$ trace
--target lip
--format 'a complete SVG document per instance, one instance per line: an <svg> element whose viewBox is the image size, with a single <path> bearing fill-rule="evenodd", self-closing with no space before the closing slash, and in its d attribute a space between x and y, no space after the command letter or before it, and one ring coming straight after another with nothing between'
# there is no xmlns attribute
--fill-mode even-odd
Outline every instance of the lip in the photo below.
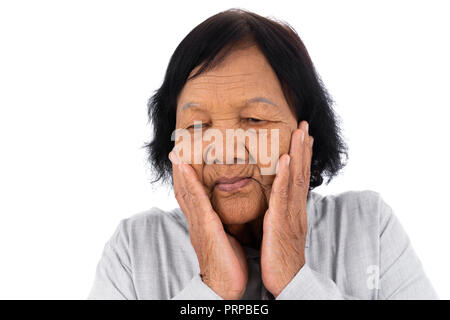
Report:
<svg viewBox="0 0 450 320"><path fill-rule="evenodd" d="M249 177L234 177L232 178L221 178L216 181L216 183L215 187L220 190L222 191L229 192L237 190L247 185L251 182L251 178Z"/></svg>

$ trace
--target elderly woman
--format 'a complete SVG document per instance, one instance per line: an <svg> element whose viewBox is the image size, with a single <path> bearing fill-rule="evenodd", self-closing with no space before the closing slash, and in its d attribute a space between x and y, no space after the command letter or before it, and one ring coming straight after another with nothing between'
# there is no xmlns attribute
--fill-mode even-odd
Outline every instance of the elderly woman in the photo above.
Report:
<svg viewBox="0 0 450 320"><path fill-rule="evenodd" d="M295 31L287 25L244 10L232 9L212 16L189 33L176 49L169 63L163 84L149 101L149 113L154 129L153 140L147 145L151 162L157 173L157 180L172 182L179 208L166 212L156 208L123 220L105 247L89 298L94 299L428 299L437 297L406 235L391 209L375 191L352 191L330 196L321 196L311 190L335 176L344 165L343 160L347 154L329 96L314 68L306 49ZM241 142L244 152L236 154L235 137L212 148L203 135L214 128L216 142L230 132L242 131L246 134ZM193 142L194 148L175 148L183 142ZM252 138L263 140L266 145L251 145ZM263 161L269 149L276 159ZM182 130L183 140L173 135Z"/></svg>

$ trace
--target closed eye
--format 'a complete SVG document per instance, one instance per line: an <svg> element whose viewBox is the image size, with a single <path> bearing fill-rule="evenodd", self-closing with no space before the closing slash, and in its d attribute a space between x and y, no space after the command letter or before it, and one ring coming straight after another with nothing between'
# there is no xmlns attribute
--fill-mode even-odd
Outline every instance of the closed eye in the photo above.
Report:
<svg viewBox="0 0 450 320"><path fill-rule="evenodd" d="M186 128L186 129L190 130L188 129L199 129L207 127L208 125L207 123L199 122L198 122Z"/></svg>
<svg viewBox="0 0 450 320"><path fill-rule="evenodd" d="M258 124L266 122L266 120L264 120L256 118L244 118L243 120L250 124Z"/></svg>

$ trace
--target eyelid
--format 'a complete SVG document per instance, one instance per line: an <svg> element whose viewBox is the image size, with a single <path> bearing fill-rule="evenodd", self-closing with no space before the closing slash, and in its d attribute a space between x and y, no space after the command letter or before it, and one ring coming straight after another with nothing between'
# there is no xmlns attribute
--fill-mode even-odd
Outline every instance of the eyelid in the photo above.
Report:
<svg viewBox="0 0 450 320"><path fill-rule="evenodd" d="M242 117L241 120L243 120L247 122L252 122L255 124L261 124L266 123L271 121L269 120L253 117ZM196 128L202 128L206 127L210 125L208 122L201 122L201 127L197 125L198 127ZM193 124L188 126L184 129L195 129L196 124Z"/></svg>
<svg viewBox="0 0 450 320"><path fill-rule="evenodd" d="M198 124L197 124L193 124L189 126L185 129L195 129L195 126L197 125L198 127ZM203 128L205 126L209 125L209 124L205 122L201 122L201 128Z"/></svg>
<svg viewBox="0 0 450 320"><path fill-rule="evenodd" d="M265 122L269 121L267 120L254 117L243 117L242 119L249 122L251 121L255 121L255 119L257 123Z"/></svg>

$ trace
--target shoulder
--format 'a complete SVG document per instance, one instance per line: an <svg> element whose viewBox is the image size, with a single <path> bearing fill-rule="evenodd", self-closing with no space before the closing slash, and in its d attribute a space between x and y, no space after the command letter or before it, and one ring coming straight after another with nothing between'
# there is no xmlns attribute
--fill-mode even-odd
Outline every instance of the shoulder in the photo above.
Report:
<svg viewBox="0 0 450 320"><path fill-rule="evenodd" d="M372 190L353 190L351 191L347 191L335 194L323 195L313 192L312 198L316 206L327 207L331 206L336 207L346 207L363 209L364 212L378 206L380 201L381 197L380 193Z"/></svg>
<svg viewBox="0 0 450 320"><path fill-rule="evenodd" d="M127 230L139 233L150 228L163 227L176 228L180 228L182 229L186 227L186 222L185 218L183 214L179 208L175 208L171 210L166 211L156 207L147 210L130 216L122 220L121 220L120 224Z"/></svg>
<svg viewBox="0 0 450 320"><path fill-rule="evenodd" d="M339 213L343 214L343 208L346 214L357 215L372 215L380 211L387 205L384 201L380 193L372 190L353 190L335 194L323 195L313 192L311 196L315 209L324 214L329 213Z"/></svg>
<svg viewBox="0 0 450 320"><path fill-rule="evenodd" d="M392 210L386 203L379 192L371 190L355 190L329 195L322 195L314 193L310 196L313 203L313 208L311 218L316 225L324 224L329 228L339 229L341 231L350 231L358 233L365 232L369 229L377 233L384 221L392 216Z"/></svg>
<svg viewBox="0 0 450 320"><path fill-rule="evenodd" d="M111 238L109 244L119 248L123 248L127 250L137 250L157 244L166 243L170 243L173 239L182 238L188 234L188 229L187 222L182 211L178 208L166 211L155 207L147 210L130 216L121 220Z"/></svg>

